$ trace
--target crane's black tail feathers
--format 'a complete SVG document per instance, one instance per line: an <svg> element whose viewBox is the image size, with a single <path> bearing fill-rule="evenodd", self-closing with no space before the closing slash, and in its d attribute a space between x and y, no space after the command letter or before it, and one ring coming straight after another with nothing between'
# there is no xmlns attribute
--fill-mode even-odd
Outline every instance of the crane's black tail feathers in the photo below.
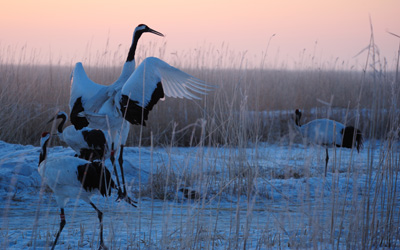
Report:
<svg viewBox="0 0 400 250"><path fill-rule="evenodd" d="M355 128L352 126L348 126L344 128L343 135L343 141L342 146L344 147L351 148L355 145L358 152L363 148L363 138L362 134L360 130ZM354 141L352 140L355 139Z"/></svg>
<svg viewBox="0 0 400 250"><path fill-rule="evenodd" d="M97 189L99 190L102 196L111 196L111 189L115 189L118 190L118 196L117 201L123 200L132 206L136 207L137 202L132 199L118 187L112 179L110 171L100 162L91 162L83 165L79 165L77 169L77 176L78 180L82 183L82 187L87 191L91 191Z"/></svg>
<svg viewBox="0 0 400 250"><path fill-rule="evenodd" d="M110 171L100 162L93 162L83 165L79 165L77 169L77 176L78 180L82 183L82 187L87 191L91 191L95 189L99 190L102 196L111 196L111 188L117 189L117 187L111 176Z"/></svg>

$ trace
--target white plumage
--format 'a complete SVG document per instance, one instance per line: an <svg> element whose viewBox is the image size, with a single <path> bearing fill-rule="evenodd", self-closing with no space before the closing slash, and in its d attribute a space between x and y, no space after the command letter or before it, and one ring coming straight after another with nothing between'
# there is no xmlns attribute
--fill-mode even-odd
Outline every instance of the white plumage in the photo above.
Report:
<svg viewBox="0 0 400 250"><path fill-rule="evenodd" d="M196 99L200 99L197 94L204 95L213 88L200 80L182 71L155 57L148 57L142 62L132 74L123 86L120 92L116 92L108 98L100 98L93 100L81 111L79 115L87 119L90 127L95 127L105 130L109 129L114 130L119 130L123 125L123 117L132 124L141 124L145 125L145 122L148 118L148 114L159 99L163 100L165 96L177 98ZM104 90L99 90L98 95L106 96Z"/></svg>
<svg viewBox="0 0 400 250"><path fill-rule="evenodd" d="M78 181L77 174L77 166L89 164L92 162L86 160L75 157L70 156L66 156L61 158L51 158L44 161L39 165L39 173L43 180L50 188L54 193L57 203L60 208L64 208L66 204L70 198L79 198L90 204L90 198L95 194L99 194L98 190L94 189L90 191L82 190L82 183ZM79 191L83 191L79 197Z"/></svg>
<svg viewBox="0 0 400 250"><path fill-rule="evenodd" d="M201 99L195 94L200 94L204 95L211 90L211 86L207 85L203 81L192 76L176 68L157 58L149 57L142 62L123 86L119 103L122 116L132 124L141 124L145 125L145 122L148 118L148 114L159 99L163 100L165 96L177 98L196 99Z"/></svg>
<svg viewBox="0 0 400 250"><path fill-rule="evenodd" d="M50 122L57 119L61 119L61 121L57 127L57 134L61 141L65 142L69 146L76 152L79 157L88 160L103 160L110 157L110 150L111 146L110 141L108 134L101 130L97 129L93 129L85 127L80 130L76 130L74 126L72 125L63 128L68 116L65 112L61 111L60 110L54 118L49 121Z"/></svg>
<svg viewBox="0 0 400 250"><path fill-rule="evenodd" d="M127 95L132 94L131 98L139 102L138 105L143 105L142 101L144 92L144 100L148 102L150 100L152 92L157 88L157 84L161 82L165 95L169 97L193 99L201 99L191 92L205 95L209 90L209 86L205 84L202 80L196 78L182 71L155 57L148 57L141 63L124 85L122 89L122 95ZM145 102L144 106L148 104Z"/></svg>
<svg viewBox="0 0 400 250"><path fill-rule="evenodd" d="M115 98L121 90L126 81L135 70L135 53L138 42L142 34L148 32L161 36L163 36L163 34L150 28L147 25L141 24L136 27L134 32L131 46L125 63L119 77L115 82L108 86L95 83L88 77L81 63L77 63L71 75L71 87L69 104L71 112L71 121L77 130L87 126L104 130L115 129L120 129L122 126L122 119L120 119L114 124L114 120L112 118L120 116L115 108ZM83 111L106 115L109 115L109 120L112 124L108 125L104 119L104 117L100 127L94 125L99 125L98 123L94 124L90 124L85 117Z"/></svg>
<svg viewBox="0 0 400 250"><path fill-rule="evenodd" d="M212 87L200 80L174 67L159 59L152 57L146 58L135 70L132 66L137 42L140 36L135 36L136 30L135 31L132 45L128 55L128 58L120 77L116 82L109 86L105 86L97 84L90 80L83 69L82 64L78 63L75 68L71 77L71 95L69 104L71 111L70 118L76 129L79 129L87 126L93 128L101 129L110 133L112 144L121 149L125 143L129 132L129 123L144 125L149 113L158 100L163 100L165 96L180 98L199 99L196 94L206 94ZM120 152L119 157L120 166L122 171L122 155ZM163 35L154 31L156 35Z"/></svg>
<svg viewBox="0 0 400 250"><path fill-rule="evenodd" d="M70 119L75 128L79 130L85 127L100 129L108 132L111 145L111 160L117 177L118 187L119 185L119 180L114 161L117 153L123 151L123 146L126 142L129 131L129 123L122 118L121 114L116 105L118 103L120 94L122 87L135 69L135 53L138 41L143 33L148 32L161 36L164 36L159 32L154 30L143 24L139 24L136 28L134 32L131 46L129 50L127 58L119 78L112 84L108 86L98 84L90 80L83 68L82 63L77 63L71 75L71 89L69 105L70 107ZM126 195L126 190L124 182L122 163L122 153L119 153L119 159L124 189Z"/></svg>
<svg viewBox="0 0 400 250"><path fill-rule="evenodd" d="M356 147L358 152L362 149L363 143L363 139L361 131L357 129L352 126L345 126L344 124L328 119L317 119L309 122L309 123L302 125L300 123L302 113L297 109L295 112L295 122L297 130L310 142L325 147L326 151L325 177L327 173L327 167L329 159L328 148L335 147L340 147L351 148Z"/></svg>
<svg viewBox="0 0 400 250"><path fill-rule="evenodd" d="M54 249L58 239L66 223L64 209L69 199L74 199L79 198L91 205L97 212L100 224L100 249L106 249L103 238L102 212L92 203L91 198L94 194L100 194L104 196L110 196L112 188L117 189L115 184L111 177L111 173L99 162L92 162L79 158L68 156L57 158L47 158L47 148L50 137L49 133L45 132L42 136L41 141L41 151L39 161L38 171L44 183L48 185L53 192L61 212L60 217L61 221L59 230L53 243L52 249Z"/></svg>
<svg viewBox="0 0 400 250"><path fill-rule="evenodd" d="M303 136L307 137L308 140L316 144L328 147L332 147L335 145L341 145L343 136L341 132L345 127L344 125L338 122L332 120L326 119L317 119L299 127L298 126L299 130Z"/></svg>

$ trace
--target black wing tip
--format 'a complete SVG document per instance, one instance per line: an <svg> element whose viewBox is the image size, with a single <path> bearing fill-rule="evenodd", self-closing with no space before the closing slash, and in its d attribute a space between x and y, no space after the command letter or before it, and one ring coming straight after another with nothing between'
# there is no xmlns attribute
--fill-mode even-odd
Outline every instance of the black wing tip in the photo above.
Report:
<svg viewBox="0 0 400 250"><path fill-rule="evenodd" d="M82 97L78 97L80 98L77 98L70 113L70 120L71 122L74 126L76 130L79 130L89 125L89 123L86 117L83 117L79 116L79 113L83 112L84 110L82 103Z"/></svg>
<svg viewBox="0 0 400 250"><path fill-rule="evenodd" d="M358 152L363 149L363 143L364 139L361 131L353 126L348 126L344 128L343 142L343 146L350 148L351 148L355 145ZM353 140L353 139L355 139L354 143Z"/></svg>
<svg viewBox="0 0 400 250"><path fill-rule="evenodd" d="M132 100L126 95L122 95L120 101L121 110L123 117L133 125L138 125L147 126L145 121L149 119L148 118L149 113L157 103L161 99L165 97L164 91L161 82L159 82L154 90L150 99L147 104L144 108L138 105L138 101Z"/></svg>
<svg viewBox="0 0 400 250"><path fill-rule="evenodd" d="M102 196L111 196L111 188L117 189L116 185L111 176L110 171L106 168L102 162L92 162L85 164L77 166L77 179L81 182L82 186L85 190L89 192L97 189Z"/></svg>

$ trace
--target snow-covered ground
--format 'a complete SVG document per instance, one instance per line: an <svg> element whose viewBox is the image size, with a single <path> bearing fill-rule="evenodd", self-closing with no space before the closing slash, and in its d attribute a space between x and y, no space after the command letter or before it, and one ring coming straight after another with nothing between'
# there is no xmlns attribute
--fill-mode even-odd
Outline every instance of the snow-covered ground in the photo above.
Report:
<svg viewBox="0 0 400 250"><path fill-rule="evenodd" d="M365 141L363 150L358 154L356 150L342 149L329 149L330 159L327 177L324 179L325 149L311 145L262 143L241 148L218 147L176 148L127 147L124 154L125 173L129 186L130 196L138 201L138 208L134 208L123 202L115 202L115 194L109 198L94 196L93 201L104 213L104 233L106 245L111 249L231 249L243 248L250 249L315 248L320 249L347 246L359 249L358 230L362 221L368 198L377 205L367 207L377 210L376 214L381 216L389 207L381 196L389 193L382 189L400 190L400 182L396 176L380 178L381 169L387 159L385 142ZM59 209L50 191L41 185L41 179L37 171L39 147L14 145L0 141L0 249L48 249L59 227ZM56 249L97 249L99 244L99 227L96 213L91 206L77 199L69 202L65 210L67 223L61 235ZM395 205L392 222L396 223L397 231L392 233L391 246L400 247L399 237L399 194L393 203ZM51 148L48 157L60 157L74 154L72 149L56 146ZM194 189L201 199L188 199L178 190L183 187ZM393 154L399 156L398 150ZM392 185L381 183L386 181Z"/></svg>

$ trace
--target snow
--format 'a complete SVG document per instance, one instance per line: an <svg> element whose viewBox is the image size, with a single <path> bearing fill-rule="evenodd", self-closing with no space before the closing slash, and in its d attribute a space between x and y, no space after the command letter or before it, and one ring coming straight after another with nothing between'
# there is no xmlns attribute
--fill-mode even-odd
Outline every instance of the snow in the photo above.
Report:
<svg viewBox="0 0 400 250"><path fill-rule="evenodd" d="M376 197L375 188L384 153L385 142L367 142L359 154L354 150L337 148L329 150L330 156L328 175L324 179L325 149L317 146L290 143L261 143L244 147L194 147L190 148L168 147L126 147L124 153L124 167L129 193L139 204L136 209L123 202L115 202L116 194L109 198L95 196L93 202L103 211L105 244L112 249L185 249L189 248L220 249L243 248L244 243L247 249L278 249L290 247L311 248L332 248L331 236L343 246L346 237L350 237L354 210L363 208L361 200L367 196ZM0 249L49 249L59 226L59 209L51 192L41 185L41 179L37 171L40 147L10 144L0 141ZM99 226L95 211L87 204L77 199L69 202L65 210L67 223L55 249L97 249L99 244ZM72 149L59 146L52 146L47 157L59 157L76 154ZM178 190L182 187L195 190L202 199L196 200L188 199ZM368 168L372 161L372 181L369 181ZM397 177L393 183L399 191L400 183ZM107 167L112 170L110 161L106 161ZM161 183L161 187L155 186L157 181Z"/></svg>

